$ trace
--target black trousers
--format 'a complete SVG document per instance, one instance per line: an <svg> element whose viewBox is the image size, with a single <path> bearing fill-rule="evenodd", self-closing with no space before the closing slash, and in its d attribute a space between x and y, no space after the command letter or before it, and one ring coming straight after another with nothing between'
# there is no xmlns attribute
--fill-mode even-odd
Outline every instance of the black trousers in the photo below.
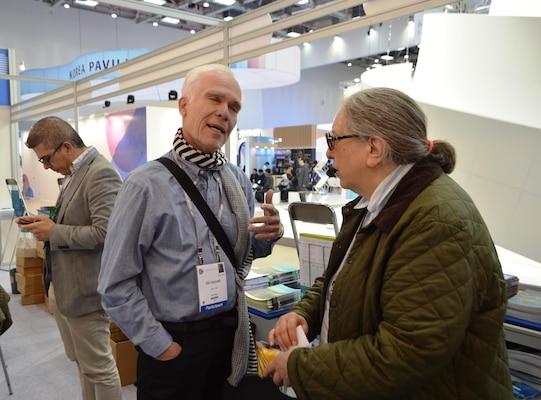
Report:
<svg viewBox="0 0 541 400"><path fill-rule="evenodd" d="M225 317L220 316L200 323L170 324L164 322L164 326L172 336L174 341L180 344L182 348L182 352L176 359L168 361L159 361L139 350L137 369L137 400L222 400L224 384L231 371L231 358L234 334L237 325L236 308L233 312L225 313Z"/></svg>

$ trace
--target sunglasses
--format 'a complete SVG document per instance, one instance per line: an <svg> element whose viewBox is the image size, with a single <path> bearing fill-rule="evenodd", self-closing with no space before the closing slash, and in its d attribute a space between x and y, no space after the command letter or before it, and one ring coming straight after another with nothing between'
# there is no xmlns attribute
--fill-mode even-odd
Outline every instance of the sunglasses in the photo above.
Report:
<svg viewBox="0 0 541 400"><path fill-rule="evenodd" d="M331 132L326 132L325 135L327 143L328 148L331 152L333 149L333 142L336 141L344 139L359 137L356 135L348 135L336 136Z"/></svg>

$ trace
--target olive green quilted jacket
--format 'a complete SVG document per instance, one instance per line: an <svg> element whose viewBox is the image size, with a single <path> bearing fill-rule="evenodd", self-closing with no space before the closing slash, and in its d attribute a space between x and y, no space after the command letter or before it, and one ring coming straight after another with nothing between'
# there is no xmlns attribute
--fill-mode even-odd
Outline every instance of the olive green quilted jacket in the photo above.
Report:
<svg viewBox="0 0 541 400"><path fill-rule="evenodd" d="M386 206L374 221L357 234L355 242L335 283L330 305L328 344L309 349L298 349L291 353L288 363L289 378L299 399L331 399L486 400L513 399L503 325L507 303L506 287L497 254L486 226L470 197L435 164L415 165L399 184ZM293 310L305 317L310 327L309 338L313 338L319 333L323 312L323 294L331 277L338 268L360 223L364 210L354 210L357 199L343 207L343 226L334 244L326 274L318 280Z"/></svg>

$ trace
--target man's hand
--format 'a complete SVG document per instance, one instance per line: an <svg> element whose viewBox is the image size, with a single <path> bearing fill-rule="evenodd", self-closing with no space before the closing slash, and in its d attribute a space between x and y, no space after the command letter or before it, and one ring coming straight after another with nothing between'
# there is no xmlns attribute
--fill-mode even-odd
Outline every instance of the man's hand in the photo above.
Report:
<svg viewBox="0 0 541 400"><path fill-rule="evenodd" d="M18 217L15 221L19 226L20 228L30 232L34 235L37 240L44 241L48 241L50 237L50 232L52 228L55 224L52 220L45 216L39 215L28 217ZM22 221L29 221L30 223L26 224Z"/></svg>
<svg viewBox="0 0 541 400"><path fill-rule="evenodd" d="M279 213L272 203L273 192L272 188L265 193L265 202L261 204L261 208L264 212L263 217L254 217L250 219L249 232L256 232L255 238L259 240L269 240L283 237L284 229L281 223Z"/></svg>
<svg viewBox="0 0 541 400"><path fill-rule="evenodd" d="M167 349L161 354L157 357L156 356L156 360L163 361L168 361L174 359L179 356L182 350L181 346L177 343L176 342L172 342L172 343L168 349Z"/></svg>

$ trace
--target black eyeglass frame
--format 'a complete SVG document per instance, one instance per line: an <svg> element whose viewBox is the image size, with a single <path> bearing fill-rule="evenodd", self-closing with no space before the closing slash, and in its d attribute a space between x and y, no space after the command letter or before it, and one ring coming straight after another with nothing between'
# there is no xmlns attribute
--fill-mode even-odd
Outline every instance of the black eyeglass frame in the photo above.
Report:
<svg viewBox="0 0 541 400"><path fill-rule="evenodd" d="M50 162L53 156L60 150L64 143L63 141L61 144L57 146L53 152L49 155L38 159L38 163L39 162L42 164L49 164L50 166Z"/></svg>
<svg viewBox="0 0 541 400"><path fill-rule="evenodd" d="M326 131L325 136L327 143L328 148L331 152L333 149L333 142L336 141L344 139L359 137L356 135L349 135L335 136L333 132L327 132Z"/></svg>

